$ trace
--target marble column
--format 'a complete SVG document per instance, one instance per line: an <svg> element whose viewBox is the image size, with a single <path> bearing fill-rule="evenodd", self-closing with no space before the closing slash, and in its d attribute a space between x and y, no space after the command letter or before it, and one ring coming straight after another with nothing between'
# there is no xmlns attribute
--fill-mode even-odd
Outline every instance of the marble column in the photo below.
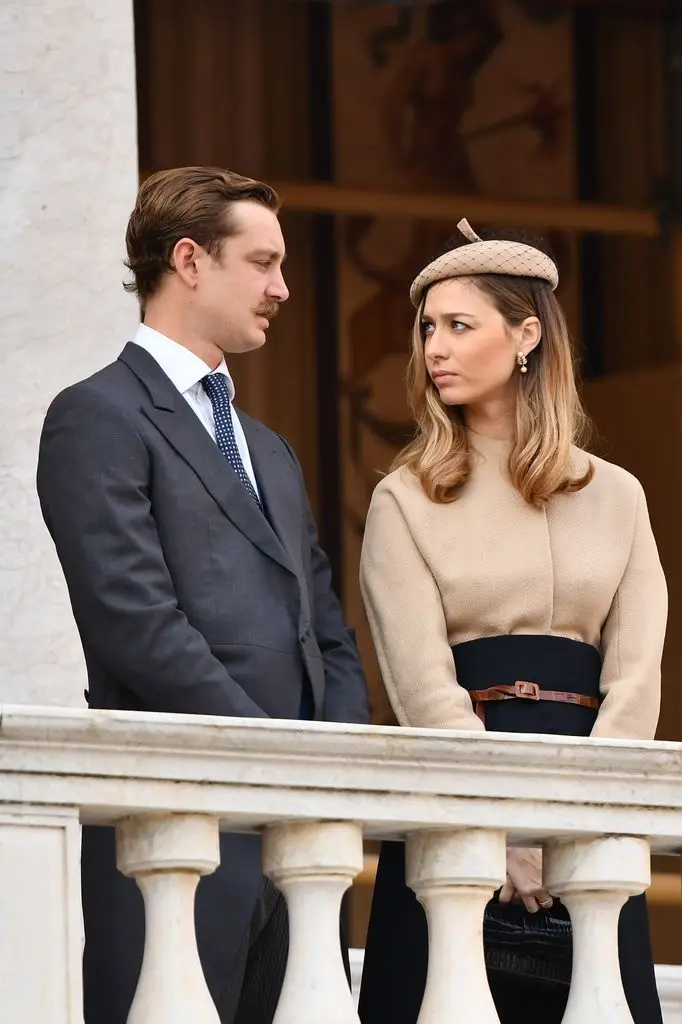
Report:
<svg viewBox="0 0 682 1024"><path fill-rule="evenodd" d="M290 944L285 978L273 1024L360 1024L345 974L339 940L339 916L342 897L363 866L362 825L351 822L288 822L267 827L263 836L263 870L285 894L289 916Z"/></svg>
<svg viewBox="0 0 682 1024"><path fill-rule="evenodd" d="M0 703L83 704L84 666L61 572L40 515L34 485L38 441L44 413L55 393L115 358L137 321L137 303L123 292L123 237L138 182L133 14L131 0L5 0L0 6L0 222L3 234L0 263Z"/></svg>
<svg viewBox="0 0 682 1024"><path fill-rule="evenodd" d="M544 881L548 891L560 897L570 912L573 934L573 962L571 986L563 1024L581 1024L584 1020L594 1024L634 1024L624 993L619 962L618 937L620 912L627 899L646 890L650 884L650 850L647 840L632 836L602 837L550 841L545 848Z"/></svg>
<svg viewBox="0 0 682 1024"><path fill-rule="evenodd" d="M406 883L414 891L425 910L428 922L429 950L426 986L417 1024L441 1024L452 1019L454 1007L461 1011L461 1019L479 1024L500 1024L486 975L483 940L483 918L485 906L505 877L506 851L505 833L499 830L466 829L462 830L439 830L410 833L406 840Z"/></svg>
<svg viewBox="0 0 682 1024"><path fill-rule="evenodd" d="M120 871L136 880L145 900L145 937L144 958L136 993L128 1018L129 1024L220 1024L217 1010L207 987L196 943L194 909L196 890L200 877L212 873L220 862L218 820L202 814L136 815L120 821L117 827L117 863Z"/></svg>

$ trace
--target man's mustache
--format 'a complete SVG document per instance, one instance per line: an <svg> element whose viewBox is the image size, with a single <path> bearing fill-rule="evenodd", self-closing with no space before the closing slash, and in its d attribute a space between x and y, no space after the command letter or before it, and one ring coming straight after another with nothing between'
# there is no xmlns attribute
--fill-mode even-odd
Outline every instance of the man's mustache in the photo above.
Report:
<svg viewBox="0 0 682 1024"><path fill-rule="evenodd" d="M273 319L279 312L279 303L275 301L271 300L260 304L255 311L256 315L261 316L269 320Z"/></svg>

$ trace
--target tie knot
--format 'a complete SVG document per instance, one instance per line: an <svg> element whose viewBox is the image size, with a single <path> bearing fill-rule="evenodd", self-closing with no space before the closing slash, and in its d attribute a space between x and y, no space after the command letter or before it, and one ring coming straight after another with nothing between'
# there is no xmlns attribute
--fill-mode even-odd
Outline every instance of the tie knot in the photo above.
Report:
<svg viewBox="0 0 682 1024"><path fill-rule="evenodd" d="M211 402L221 402L229 405L230 401L230 391L227 378L224 373L219 372L205 376L202 380L202 384Z"/></svg>

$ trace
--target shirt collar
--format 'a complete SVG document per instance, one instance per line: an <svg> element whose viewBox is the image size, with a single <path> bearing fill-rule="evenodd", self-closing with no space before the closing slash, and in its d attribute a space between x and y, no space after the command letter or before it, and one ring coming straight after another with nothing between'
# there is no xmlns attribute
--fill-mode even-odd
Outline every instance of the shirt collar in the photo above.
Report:
<svg viewBox="0 0 682 1024"><path fill-rule="evenodd" d="M187 348L141 322L132 341L146 350L155 360L177 389L182 394L194 389L198 390L201 380L211 372L224 374L227 378L230 400L234 400L235 388L224 359L214 371L201 359Z"/></svg>

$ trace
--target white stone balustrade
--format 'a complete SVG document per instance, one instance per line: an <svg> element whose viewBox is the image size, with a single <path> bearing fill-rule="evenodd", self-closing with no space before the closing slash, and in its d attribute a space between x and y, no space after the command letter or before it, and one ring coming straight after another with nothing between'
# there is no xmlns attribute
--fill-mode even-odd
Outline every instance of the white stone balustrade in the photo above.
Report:
<svg viewBox="0 0 682 1024"><path fill-rule="evenodd" d="M424 906L428 921L429 941L429 960L426 987L418 1024L443 1024L452 1018L452 1008L467 1006L467 1018L480 1024L500 1024L486 979L482 933L484 907L495 890L505 880L506 852L505 832L498 830L467 830L416 832L408 835L406 850L406 880Z"/></svg>
<svg viewBox="0 0 682 1024"><path fill-rule="evenodd" d="M362 828L353 822L308 822L273 826L265 830L263 849L264 870L285 894L289 913L290 943L289 964L275 1018L274 1024L356 1024L358 1019L344 971L339 938L341 898L363 866ZM317 964L315 972L310 971L310 963Z"/></svg>
<svg viewBox="0 0 682 1024"><path fill-rule="evenodd" d="M682 1024L682 966L676 965L656 965L656 978L661 1004L664 1024ZM354 961L356 970L361 969L360 958L356 955Z"/></svg>
<svg viewBox="0 0 682 1024"><path fill-rule="evenodd" d="M206 987L196 944L194 924L194 899L200 876L214 872L220 861L218 820L214 817L187 814L134 816L124 819L117 824L117 864L122 872L136 879L144 897L146 929L143 965L134 1001L129 1016L129 1024L204 1024L219 1024L218 1013Z"/></svg>
<svg viewBox="0 0 682 1024"><path fill-rule="evenodd" d="M357 1014L343 977L338 938L338 909L343 892L361 866L361 837L406 837L408 878L427 909L431 939L429 976L419 1024L450 1024L454 1005L466 1020L497 1024L483 969L480 919L485 901L504 874L504 842L546 846L546 884L569 904L575 927L574 979L565 1023L631 1024L617 970L617 912L630 894L644 890L649 882L648 850L676 854L682 846L682 745L354 727L309 723L236 720L50 708L0 707L0 870L4 883L0 933L0 1014L10 1024L47 1020L54 1024L82 1024L80 966L82 943L78 880L79 822L117 825L119 866L143 889L147 919L145 960L129 1024L217 1024L197 957L192 906L197 879L217 866L219 828L264 832L264 868L284 891L291 911L291 949L277 1024L357 1024Z"/></svg>
<svg viewBox="0 0 682 1024"><path fill-rule="evenodd" d="M622 836L617 838L585 839L549 844L544 869L544 876L548 889L562 898L571 916L574 950L571 988L563 1024L581 1024L588 1019L591 1024L632 1024L632 1018L624 994L619 967L617 933L621 909L628 898L646 890L650 883L650 858L648 842L643 839Z"/></svg>

